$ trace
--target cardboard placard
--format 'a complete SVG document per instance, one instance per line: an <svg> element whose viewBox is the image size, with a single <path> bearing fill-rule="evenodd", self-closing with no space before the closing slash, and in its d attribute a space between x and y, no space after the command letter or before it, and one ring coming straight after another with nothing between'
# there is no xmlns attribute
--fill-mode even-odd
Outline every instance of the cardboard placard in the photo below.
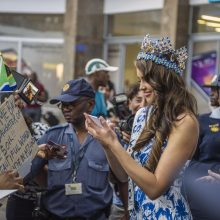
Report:
<svg viewBox="0 0 220 220"><path fill-rule="evenodd" d="M13 169L17 170L21 176L25 176L29 172L31 165L31 160L36 153L38 148L34 138L32 137L21 112L19 108L15 104L13 95L11 95L5 102L0 105L0 172L4 172L4 171Z"/></svg>

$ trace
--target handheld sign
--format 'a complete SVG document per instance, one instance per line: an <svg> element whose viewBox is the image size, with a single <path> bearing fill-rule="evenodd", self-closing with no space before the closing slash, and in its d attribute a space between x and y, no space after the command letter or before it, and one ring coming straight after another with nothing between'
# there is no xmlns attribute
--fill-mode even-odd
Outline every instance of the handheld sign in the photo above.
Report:
<svg viewBox="0 0 220 220"><path fill-rule="evenodd" d="M5 102L0 105L0 172L4 172L4 171L13 169L17 170L21 176L25 176L30 170L31 165L31 161L33 157L36 153L38 149L37 145L28 128L21 112L19 108L15 104L13 95L11 95Z"/></svg>

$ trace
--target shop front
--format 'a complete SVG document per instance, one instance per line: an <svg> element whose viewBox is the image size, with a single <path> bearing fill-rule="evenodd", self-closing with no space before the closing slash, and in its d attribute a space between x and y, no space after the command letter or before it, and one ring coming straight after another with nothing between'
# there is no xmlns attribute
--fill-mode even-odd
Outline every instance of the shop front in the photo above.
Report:
<svg viewBox="0 0 220 220"><path fill-rule="evenodd" d="M119 71L120 72L111 74L111 78L116 84L116 88L118 92L126 91L130 86L137 81L135 71L134 62L136 55L140 48L141 41L146 33L150 33L155 38L161 37L162 19L164 19L162 12L164 5L164 1L155 1L148 5L141 0L136 2L136 8L129 3L120 8L118 7L113 7L110 1L106 0L105 8L104 11L106 20L106 24L104 56L111 64L120 66ZM188 33L188 48L189 58L185 75L185 79L188 86L192 91L198 100L199 113L209 112L209 108L208 99L209 91L204 89L202 85L210 81L214 74L220 73L219 66L220 60L219 55L220 51L220 3L213 3L207 0L190 0L189 3L190 8L189 27ZM180 37L181 33L177 33L177 38ZM177 25L182 25L179 19ZM119 4L124 1L121 0Z"/></svg>
<svg viewBox="0 0 220 220"><path fill-rule="evenodd" d="M212 1L208 1L201 4L191 4L191 22L189 44L189 62L188 69L189 75L188 81L191 81L192 85L192 90L196 97L198 101L199 111L201 113L209 111L209 98L210 90L204 88L203 85L205 84L209 84L215 74L220 74L220 23L220 3L212 3Z"/></svg>
<svg viewBox="0 0 220 220"><path fill-rule="evenodd" d="M54 8L50 10L45 10L51 8L51 0L45 0L44 10L40 5L35 3L31 4L24 0L19 1L21 5L17 6L13 4L13 0L11 0L7 3L0 0L1 7L0 12L0 50L7 65L15 69L20 73L24 74L28 74L33 71L37 73L39 79L46 88L50 97L51 97L57 94L63 84L63 57L64 49L63 51L64 40L63 33L64 13L65 5L57 2L59 9Z"/></svg>

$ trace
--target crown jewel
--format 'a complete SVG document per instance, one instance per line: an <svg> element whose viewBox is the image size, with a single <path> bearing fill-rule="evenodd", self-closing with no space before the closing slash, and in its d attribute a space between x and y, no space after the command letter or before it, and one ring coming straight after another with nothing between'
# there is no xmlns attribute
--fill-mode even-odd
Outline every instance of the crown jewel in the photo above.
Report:
<svg viewBox="0 0 220 220"><path fill-rule="evenodd" d="M165 66L167 69L171 69L175 71L176 73L181 75L182 72L185 68L185 63L188 57L186 47L183 47L177 50L173 49L172 45L169 38L168 37L160 39L161 40L151 40L150 35L146 35L142 43L141 47L141 51L138 53L137 60L141 60L143 59L147 61L147 60L151 60L157 64Z"/></svg>

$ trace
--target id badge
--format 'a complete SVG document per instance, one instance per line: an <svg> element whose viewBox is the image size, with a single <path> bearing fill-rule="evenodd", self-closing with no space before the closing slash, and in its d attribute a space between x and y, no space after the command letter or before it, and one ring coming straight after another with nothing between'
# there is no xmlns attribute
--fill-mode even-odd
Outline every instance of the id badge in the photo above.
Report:
<svg viewBox="0 0 220 220"><path fill-rule="evenodd" d="M71 184L65 184L65 195L71 195L78 194L82 194L82 183L73 183Z"/></svg>

